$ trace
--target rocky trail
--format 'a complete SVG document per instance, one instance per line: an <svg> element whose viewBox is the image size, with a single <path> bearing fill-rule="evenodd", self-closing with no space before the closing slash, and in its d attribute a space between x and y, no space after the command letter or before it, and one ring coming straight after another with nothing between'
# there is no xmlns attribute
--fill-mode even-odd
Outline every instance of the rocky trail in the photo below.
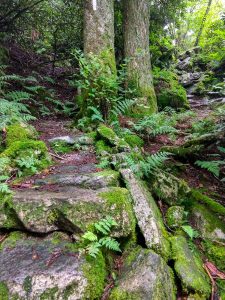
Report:
<svg viewBox="0 0 225 300"><path fill-rule="evenodd" d="M203 267L200 256L191 250L185 237L181 234L169 238L169 232L173 231L165 218L165 212L170 205L173 209L178 223L183 213L179 198L188 196L197 197L186 184L172 175L159 173L149 188L133 175L129 169L103 170L98 167L93 140L77 130L70 130L68 120L40 120L33 124L38 131L42 140L46 142L54 162L53 166L36 175L12 184L14 194L12 199L5 203L4 213L0 214L1 237L0 268L0 299L112 299L149 299L149 295L154 299L186 299L179 289L180 284L194 291L194 300L200 292L201 298L206 300L211 291L210 279ZM111 275L107 275L103 257L87 260L84 256L80 255L76 246L81 236L93 222L104 218L111 215L119 225L113 232L113 236L122 241L122 247L126 249L126 243L137 238L135 250L125 251L123 257L114 254L110 271L117 274L116 282ZM218 241L217 247L223 247L225 239L225 230L222 220L218 219L216 224L211 224L212 220L204 217L202 204L198 204L191 212L191 219L208 241ZM72 150L66 154L56 154L51 147L53 141L63 141L70 145L79 144L79 150ZM217 212L221 209L224 217L224 209L208 203L209 207ZM172 268L176 273L176 288ZM208 226L213 226L213 231L208 231ZM205 203L203 197L199 203ZM162 199L166 203L162 207ZM200 105L192 108L197 110Z"/></svg>

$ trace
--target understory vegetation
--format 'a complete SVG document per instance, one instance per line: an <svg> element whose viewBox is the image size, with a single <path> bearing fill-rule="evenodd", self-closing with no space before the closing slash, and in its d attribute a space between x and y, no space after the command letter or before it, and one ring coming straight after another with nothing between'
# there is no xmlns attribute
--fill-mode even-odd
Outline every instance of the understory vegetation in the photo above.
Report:
<svg viewBox="0 0 225 300"><path fill-rule="evenodd" d="M29 1L4 1L0 2L0 262L6 249L16 249L17 245L31 248L33 262L37 263L43 253L46 268L53 269L61 259L66 266L58 268L60 278L62 269L67 272L65 258L76 260L76 268L68 271L75 279L66 286L50 284L41 294L36 290L32 276L28 271L28 287L19 283L17 295L9 277L0 272L0 299L77 299L103 300L148 299L225 299L225 68L225 3L221 0L181 1L131 0L131 8L123 1L100 1L102 12L94 1ZM129 26L129 12L150 6L150 26L140 12L142 22L148 26L138 34L135 42L131 27L128 35L123 25ZM132 57L127 57L127 35L136 52ZM85 32L89 20L106 24L98 30L97 26L89 26L89 35ZM45 252L35 252L36 243L50 247ZM143 282L152 282L153 289L143 287ZM143 41L143 32L147 33L147 51ZM97 44L86 40L93 35ZM146 58L150 68L145 74Z"/></svg>

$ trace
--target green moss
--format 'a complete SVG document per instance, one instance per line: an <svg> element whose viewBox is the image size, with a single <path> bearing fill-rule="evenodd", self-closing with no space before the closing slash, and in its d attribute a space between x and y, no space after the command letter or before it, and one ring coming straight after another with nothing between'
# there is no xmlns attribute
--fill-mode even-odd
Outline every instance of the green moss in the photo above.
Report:
<svg viewBox="0 0 225 300"><path fill-rule="evenodd" d="M192 198L196 201L200 203L205 205L206 206L212 211L221 215L221 216L225 216L225 207L220 204L214 200L198 191L199 190L192 189L191 194Z"/></svg>
<svg viewBox="0 0 225 300"><path fill-rule="evenodd" d="M104 288L105 284L106 274L107 276L105 261L103 256L100 252L96 259L89 257L91 256L86 256L86 262L83 266L83 272L87 280L88 284L87 288L86 289L85 294L83 299L87 299L92 300L100 299L103 293Z"/></svg>
<svg viewBox="0 0 225 300"><path fill-rule="evenodd" d="M135 293L122 290L120 288L116 287L117 288L114 288L110 296L109 295L109 300L139 300L144 299L139 295L137 294L139 293Z"/></svg>
<svg viewBox="0 0 225 300"><path fill-rule="evenodd" d="M73 150L73 145L71 145L67 143L64 141L56 141L51 143L51 147L56 153L61 154L72 152L74 149Z"/></svg>
<svg viewBox="0 0 225 300"><path fill-rule="evenodd" d="M172 228L176 227L180 227L184 222L184 208L180 206L173 206L169 208L166 213L166 217L167 225Z"/></svg>
<svg viewBox="0 0 225 300"><path fill-rule="evenodd" d="M179 84L178 80L177 75L170 71L166 70L160 70L159 68L155 68L153 73L154 75L154 84L157 98L158 106L162 109L166 107L166 106L170 106L176 108L189 108L189 104L187 98L186 90Z"/></svg>
<svg viewBox="0 0 225 300"><path fill-rule="evenodd" d="M217 279L216 281L218 288L221 299L221 300L225 300L225 280Z"/></svg>
<svg viewBox="0 0 225 300"><path fill-rule="evenodd" d="M215 243L214 243L209 240L204 240L202 243L204 250L207 256L207 259L215 264L218 269L222 271L225 271L225 263L224 265L225 259L225 247L222 245Z"/></svg>
<svg viewBox="0 0 225 300"><path fill-rule="evenodd" d="M58 291L58 287L53 287L55 288L50 288L48 289L40 295L40 300L54 300L56 299L56 295Z"/></svg>
<svg viewBox="0 0 225 300"><path fill-rule="evenodd" d="M118 182L120 176L119 172L109 169L108 171L106 168L106 170L99 172L93 174L93 177L106 177L108 178L108 182L107 186L117 186L119 185Z"/></svg>
<svg viewBox="0 0 225 300"><path fill-rule="evenodd" d="M172 249L172 253L175 263L174 267L176 272L182 283L183 289L187 291L194 291L201 295L204 299L208 299L211 292L211 289L209 279L203 267L203 263L201 258L196 248L191 250L185 238L181 236L175 236L171 238Z"/></svg>
<svg viewBox="0 0 225 300"><path fill-rule="evenodd" d="M0 250L4 249L5 248L12 248L16 246L16 242L20 240L24 237L24 233L17 231L11 233L10 234L7 238L7 239L3 241L0 245Z"/></svg>
<svg viewBox="0 0 225 300"><path fill-rule="evenodd" d="M140 148L144 146L144 141L138 136L134 134L129 134L127 133L123 135L123 137L128 144L132 147L136 147Z"/></svg>
<svg viewBox="0 0 225 300"><path fill-rule="evenodd" d="M20 156L23 151L31 150L38 151L42 154L48 153L47 152L47 148L44 142L40 141L30 140L26 140L28 141L16 141L11 144L1 155L0 153L0 157L4 157L17 158Z"/></svg>
<svg viewBox="0 0 225 300"><path fill-rule="evenodd" d="M66 287L66 288L63 292L63 300L67 300L72 298L69 298L74 295L79 287L77 283L73 282L75 283L72 283Z"/></svg>
<svg viewBox="0 0 225 300"><path fill-rule="evenodd" d="M184 204L188 201L189 197L190 189L186 182L185 181L178 178L167 172L165 172L161 171L154 174L151 179L151 183L150 187L154 195L166 202L169 205L175 205Z"/></svg>
<svg viewBox="0 0 225 300"><path fill-rule="evenodd" d="M97 136L97 132L96 131L92 131L86 134L89 138L90 138L94 140L96 140Z"/></svg>
<svg viewBox="0 0 225 300"><path fill-rule="evenodd" d="M95 145L96 149L96 154L99 155L105 155L107 153L112 153L112 148L108 145L107 144L104 140L100 140L98 141L97 141Z"/></svg>
<svg viewBox="0 0 225 300"><path fill-rule="evenodd" d="M101 137L107 141L108 141L114 145L115 145L115 140L119 138L118 137L114 131L109 127L105 126L106 125L102 124L98 127L97 131L100 136Z"/></svg>
<svg viewBox="0 0 225 300"><path fill-rule="evenodd" d="M124 188L118 188L114 187L116 188L111 188L110 191L99 193L99 196L106 200L109 207L109 211L113 209L113 213L116 215L120 215L121 219L125 218L122 214L123 211L126 211L128 215L130 226L131 232L133 238L135 236L135 232L136 220L134 215L133 208L131 202L130 195L128 190Z"/></svg>
<svg viewBox="0 0 225 300"><path fill-rule="evenodd" d="M17 141L25 141L29 139L34 139L35 136L37 136L37 134L34 128L25 124L21 123L20 124L16 123L18 124L14 124L7 127L6 144L8 147L13 143Z"/></svg>
<svg viewBox="0 0 225 300"><path fill-rule="evenodd" d="M213 214L211 210L207 209L204 205L198 204L194 204L191 208L191 212L190 218L193 219L198 230L203 238L216 239L220 239L218 238L216 233L219 229L219 237L221 232L222 232L224 236L225 232L225 223Z"/></svg>
<svg viewBox="0 0 225 300"><path fill-rule="evenodd" d="M4 282L0 282L0 299L3 300L9 300L9 291L7 286Z"/></svg>

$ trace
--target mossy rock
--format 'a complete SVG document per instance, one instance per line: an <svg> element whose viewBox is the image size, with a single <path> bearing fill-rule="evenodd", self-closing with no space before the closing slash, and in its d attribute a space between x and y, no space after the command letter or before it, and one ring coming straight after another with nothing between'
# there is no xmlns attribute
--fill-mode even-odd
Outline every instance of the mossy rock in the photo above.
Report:
<svg viewBox="0 0 225 300"><path fill-rule="evenodd" d="M167 260L169 258L171 250L170 248L169 235L163 223L162 216L157 206L155 201L147 187L144 182L135 177L131 170L127 169L121 169L120 171L123 179L131 195L133 203L133 207L138 224L141 231L145 239L145 243L149 249L152 249L161 255Z"/></svg>
<svg viewBox="0 0 225 300"><path fill-rule="evenodd" d="M214 263L217 268L221 271L225 272L225 263L224 265L225 259L225 249L224 245L208 240L203 240L202 245L208 260L213 263Z"/></svg>
<svg viewBox="0 0 225 300"><path fill-rule="evenodd" d="M119 277L115 288L113 289L109 298L111 300L146 300L150 299L155 300L176 300L176 291L173 274L172 270L168 267L163 259L157 254L153 250L141 249L139 246L126 257Z"/></svg>
<svg viewBox="0 0 225 300"><path fill-rule="evenodd" d="M128 144L133 148L138 147L138 148L142 148L144 146L144 142L143 139L142 139L138 136L134 134L130 134L126 133L122 135L124 136L123 137Z"/></svg>
<svg viewBox="0 0 225 300"><path fill-rule="evenodd" d="M0 261L2 265L0 272L0 300L14 299L21 300L28 299L33 300L38 299L42 300L67 299L88 299L93 300L100 299L103 292L107 273L103 255L100 253L96 259L79 255L77 251L72 253L64 239L55 244L49 236L47 239L35 238L31 237L27 238L25 236L16 240L13 245L9 243L10 247L10 251L6 246L0 252ZM62 253L51 263L52 252Z"/></svg>
<svg viewBox="0 0 225 300"><path fill-rule="evenodd" d="M84 189L66 186L61 188L56 192L41 191L35 190L18 191L11 197L5 198L0 201L0 228L24 230L40 233L49 233L53 231L59 230L67 232L81 234L89 229L92 224L108 216L112 217L119 224L112 232L113 236L128 239L134 236L136 223L128 190L115 187L100 189L96 191L89 189Z"/></svg>
<svg viewBox="0 0 225 300"><path fill-rule="evenodd" d="M155 90L157 98L158 105L160 109L162 109L168 106L170 106L176 108L189 108L189 104L187 98L186 90L179 84L178 80L177 75L173 73L170 71L164 70L160 70L157 68L155 68L153 73Z"/></svg>
<svg viewBox="0 0 225 300"><path fill-rule="evenodd" d="M199 204L194 204L191 208L190 219L193 220L194 224L196 228L200 233L202 238L212 240L220 241L224 242L225 240L225 224L223 218L221 218L203 205Z"/></svg>
<svg viewBox="0 0 225 300"><path fill-rule="evenodd" d="M168 173L169 172L158 171L160 172L155 172L152 176L150 180L150 187L152 191L153 195L157 196L160 200L161 199L170 206L175 205L185 204L188 200L189 196L191 190L185 181L178 178L173 175Z"/></svg>
<svg viewBox="0 0 225 300"><path fill-rule="evenodd" d="M100 140L96 142L95 146L96 150L96 154L99 156L107 156L107 155L112 153L113 152L113 148L108 145L104 140Z"/></svg>
<svg viewBox="0 0 225 300"><path fill-rule="evenodd" d="M184 207L180 206L173 206L169 208L166 213L166 219L167 225L171 228L179 228L184 222L184 215L185 217L184 211Z"/></svg>
<svg viewBox="0 0 225 300"><path fill-rule="evenodd" d="M9 125L6 130L7 134L6 135L6 144L9 148L11 144L17 141L22 141L33 140L38 137L38 135L35 129L30 125L28 125L24 123L16 123L18 124Z"/></svg>
<svg viewBox="0 0 225 300"><path fill-rule="evenodd" d="M130 149L130 147L128 143L123 139L118 137L116 133L109 127L103 124L101 124L97 129L98 134L100 138L101 139L102 139L108 144L112 146L117 147L118 151L129 151Z"/></svg>
<svg viewBox="0 0 225 300"><path fill-rule="evenodd" d="M203 262L196 248L190 249L189 245L186 239L182 236L175 236L171 238L173 259L175 262L174 268L177 274L181 281L183 289L188 292L192 293L193 291L201 296L200 300L201 299L208 299L211 292L211 288L209 278L203 267Z"/></svg>

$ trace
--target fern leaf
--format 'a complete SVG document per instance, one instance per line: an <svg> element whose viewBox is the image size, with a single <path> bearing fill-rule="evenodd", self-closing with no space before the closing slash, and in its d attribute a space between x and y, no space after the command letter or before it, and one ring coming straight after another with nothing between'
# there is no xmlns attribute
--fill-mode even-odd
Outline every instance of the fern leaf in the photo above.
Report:
<svg viewBox="0 0 225 300"><path fill-rule="evenodd" d="M110 250L117 251L117 252L121 252L120 246L118 242L113 238L109 237L104 237L100 239L99 242L101 245Z"/></svg>
<svg viewBox="0 0 225 300"><path fill-rule="evenodd" d="M97 236L93 233L89 231L87 231L82 237L83 239L93 242L98 240Z"/></svg>

